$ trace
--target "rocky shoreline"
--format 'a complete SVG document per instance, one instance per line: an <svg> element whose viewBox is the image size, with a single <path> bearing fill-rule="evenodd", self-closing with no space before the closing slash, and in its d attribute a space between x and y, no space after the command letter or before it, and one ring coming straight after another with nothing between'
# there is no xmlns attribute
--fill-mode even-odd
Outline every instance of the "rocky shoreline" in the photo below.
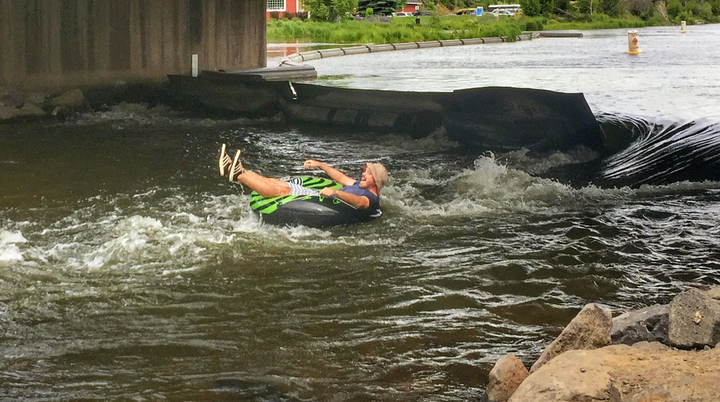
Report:
<svg viewBox="0 0 720 402"><path fill-rule="evenodd" d="M669 305L655 305L622 314L614 318L609 309L595 304L587 304L545 350L529 371L517 357L510 355L499 358L489 375L489 381L483 400L490 402L601 402L720 402L720 298L720 286L709 290L691 289L677 295Z"/></svg>
<svg viewBox="0 0 720 402"><path fill-rule="evenodd" d="M149 108L160 103L174 105L173 99L168 93L166 83L141 83L135 84L119 83L111 86L96 86L88 88L73 88L57 93L31 93L0 87L0 124L5 123L23 122L46 119L54 119L61 120L79 113L106 108L123 102L148 104Z"/></svg>
<svg viewBox="0 0 720 402"><path fill-rule="evenodd" d="M88 103L82 91L78 89L74 89L54 96L36 93L24 93L4 90L0 89L0 122L4 122L25 121L46 118L62 118L69 114L85 110L89 107Z"/></svg>

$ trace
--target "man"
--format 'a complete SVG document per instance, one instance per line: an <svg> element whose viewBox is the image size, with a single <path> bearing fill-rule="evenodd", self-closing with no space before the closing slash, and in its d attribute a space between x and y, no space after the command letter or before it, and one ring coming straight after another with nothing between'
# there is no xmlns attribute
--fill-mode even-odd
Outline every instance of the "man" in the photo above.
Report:
<svg viewBox="0 0 720 402"><path fill-rule="evenodd" d="M221 176L228 174L230 183L236 181L250 188L265 198L292 195L302 195L335 197L358 208L369 208L377 211L380 207L379 192L388 179L388 174L384 166L379 163L365 163L361 180L356 180L334 168L316 160L306 160L303 165L307 169L319 168L323 170L331 179L344 186L340 189L323 188L319 191L303 187L301 182L297 180L285 181L260 175L244 168L240 160L241 151L237 150L232 161L226 151L226 144L222 144L218 161L219 172Z"/></svg>

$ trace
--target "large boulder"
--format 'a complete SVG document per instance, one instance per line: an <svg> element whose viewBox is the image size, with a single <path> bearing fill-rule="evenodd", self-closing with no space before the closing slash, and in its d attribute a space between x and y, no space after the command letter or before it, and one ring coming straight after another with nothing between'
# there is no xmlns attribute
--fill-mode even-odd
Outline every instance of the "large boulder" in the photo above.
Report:
<svg viewBox="0 0 720 402"><path fill-rule="evenodd" d="M532 373L557 356L569 350L588 349L594 349L609 345L611 342L610 332L612 328L612 315L609 310L595 304L587 304L565 328L562 332L544 351L532 367L529 373Z"/></svg>
<svg viewBox="0 0 720 402"><path fill-rule="evenodd" d="M29 103L42 107L44 106L46 101L47 101L47 95L40 93L27 93L25 97L25 104Z"/></svg>
<svg viewBox="0 0 720 402"><path fill-rule="evenodd" d="M509 402L637 402L709 402L720 401L720 348L700 352L676 350L663 350L648 347L640 348L623 345L614 345L594 350L576 350L567 352L557 357L529 376L514 393Z"/></svg>
<svg viewBox="0 0 720 402"><path fill-rule="evenodd" d="M705 292L695 289L691 289L676 296L670 304L669 321L669 339L672 345L681 348L701 348L707 346L713 346L720 342L720 300L712 297L719 292L715 289Z"/></svg>
<svg viewBox="0 0 720 402"><path fill-rule="evenodd" d="M62 94L56 97L51 98L46 101L46 106L52 109L58 109L72 111L76 111L83 110L86 106L86 101L82 91L78 89L73 89Z"/></svg>
<svg viewBox="0 0 720 402"><path fill-rule="evenodd" d="M11 120L17 117L22 115L22 112L18 109L14 107L12 107L4 106L0 105L0 121Z"/></svg>
<svg viewBox="0 0 720 402"><path fill-rule="evenodd" d="M0 104L7 107L14 108L18 108L24 104L25 100L25 95L22 93L14 91L0 91Z"/></svg>
<svg viewBox="0 0 720 402"><path fill-rule="evenodd" d="M720 301L720 286L715 287L705 292L705 295L710 298L716 300Z"/></svg>
<svg viewBox="0 0 720 402"><path fill-rule="evenodd" d="M612 319L611 339L613 344L621 344L632 345L638 342L646 341L651 342L660 342L664 344L669 344L668 337L669 309L669 305L653 305L645 308L624 313Z"/></svg>
<svg viewBox="0 0 720 402"><path fill-rule="evenodd" d="M499 359L489 374L489 381L486 392L488 402L507 402L511 396L528 375L528 371L520 360L516 356L508 355Z"/></svg>
<svg viewBox="0 0 720 402"><path fill-rule="evenodd" d="M23 105L23 107L19 109L23 116L27 116L36 117L46 116L47 114L43 109L36 105L28 102Z"/></svg>

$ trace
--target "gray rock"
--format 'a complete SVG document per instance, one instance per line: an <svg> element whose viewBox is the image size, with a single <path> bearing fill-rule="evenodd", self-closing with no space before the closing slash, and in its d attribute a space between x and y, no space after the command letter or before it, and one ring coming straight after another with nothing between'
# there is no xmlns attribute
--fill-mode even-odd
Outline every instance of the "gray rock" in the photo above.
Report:
<svg viewBox="0 0 720 402"><path fill-rule="evenodd" d="M708 297L712 299L719 300L720 302L720 286L715 287L705 292Z"/></svg>
<svg viewBox="0 0 720 402"><path fill-rule="evenodd" d="M656 342L642 341L632 345L634 348L653 352L658 351L662 351L671 350L672 348L662 343Z"/></svg>
<svg viewBox="0 0 720 402"><path fill-rule="evenodd" d="M27 93L26 96L25 103L31 103L38 106L42 107L45 103L47 99L47 95L39 93Z"/></svg>
<svg viewBox="0 0 720 402"><path fill-rule="evenodd" d="M64 93L59 96L52 98L47 101L47 106L54 108L58 107L65 108L71 110L82 110L85 106L85 99L82 91L78 89L74 89Z"/></svg>
<svg viewBox="0 0 720 402"><path fill-rule="evenodd" d="M0 121L9 120L13 119L21 115L22 115L22 113L19 109L12 107L4 106L0 106Z"/></svg>
<svg viewBox="0 0 720 402"><path fill-rule="evenodd" d="M489 374L489 381L486 392L488 402L507 402L515 391L528 375L528 371L522 363L516 356L508 355L499 359Z"/></svg>
<svg viewBox="0 0 720 402"><path fill-rule="evenodd" d="M8 92L1 95L0 100L6 107L15 108L19 108L25 101L25 97L23 94L16 92Z"/></svg>
<svg viewBox="0 0 720 402"><path fill-rule="evenodd" d="M614 345L594 350L574 350L557 357L527 378L518 388L511 398L509 402L691 402L720 402L720 349L713 349L699 352L670 349L656 350L641 349L624 345Z"/></svg>
<svg viewBox="0 0 720 402"><path fill-rule="evenodd" d="M46 112L42 109L36 105L31 103L25 103L21 109L20 110L23 116L31 116L36 117L45 116Z"/></svg>
<svg viewBox="0 0 720 402"><path fill-rule="evenodd" d="M624 313L612 319L612 325L611 338L613 344L622 344L631 345L643 341L653 342L657 341L665 344L669 344L668 335L669 311L669 305L655 305Z"/></svg>
<svg viewBox="0 0 720 402"><path fill-rule="evenodd" d="M705 292L695 289L691 289L676 296L670 304L669 321L669 340L673 346L681 348L701 348L705 346L713 346L720 342L720 301L710 297L711 293Z"/></svg>
<svg viewBox="0 0 720 402"><path fill-rule="evenodd" d="M590 350L603 347L609 345L611 342L610 332L612 327L612 315L609 310L595 304L587 304L565 328L562 332L545 350L531 368L530 373L534 372L542 366L557 356L567 351L574 350Z"/></svg>

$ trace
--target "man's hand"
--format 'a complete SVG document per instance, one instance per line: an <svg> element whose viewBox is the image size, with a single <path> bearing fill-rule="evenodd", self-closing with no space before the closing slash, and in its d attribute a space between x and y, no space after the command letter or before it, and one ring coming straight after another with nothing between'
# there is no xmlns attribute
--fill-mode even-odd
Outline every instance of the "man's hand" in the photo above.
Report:
<svg viewBox="0 0 720 402"><path fill-rule="evenodd" d="M356 181L338 170L326 164L316 160L310 159L304 162L303 165L305 169L310 169L317 168L321 169L333 180L339 183L344 186L350 186Z"/></svg>
<svg viewBox="0 0 720 402"><path fill-rule="evenodd" d="M304 167L305 169L322 168L323 163L316 160L309 159L304 162Z"/></svg>
<svg viewBox="0 0 720 402"><path fill-rule="evenodd" d="M320 195L327 197L335 197L352 205L359 208L367 208L370 206L370 202L368 198L364 196L360 196L350 193L336 189L326 187L320 190Z"/></svg>

